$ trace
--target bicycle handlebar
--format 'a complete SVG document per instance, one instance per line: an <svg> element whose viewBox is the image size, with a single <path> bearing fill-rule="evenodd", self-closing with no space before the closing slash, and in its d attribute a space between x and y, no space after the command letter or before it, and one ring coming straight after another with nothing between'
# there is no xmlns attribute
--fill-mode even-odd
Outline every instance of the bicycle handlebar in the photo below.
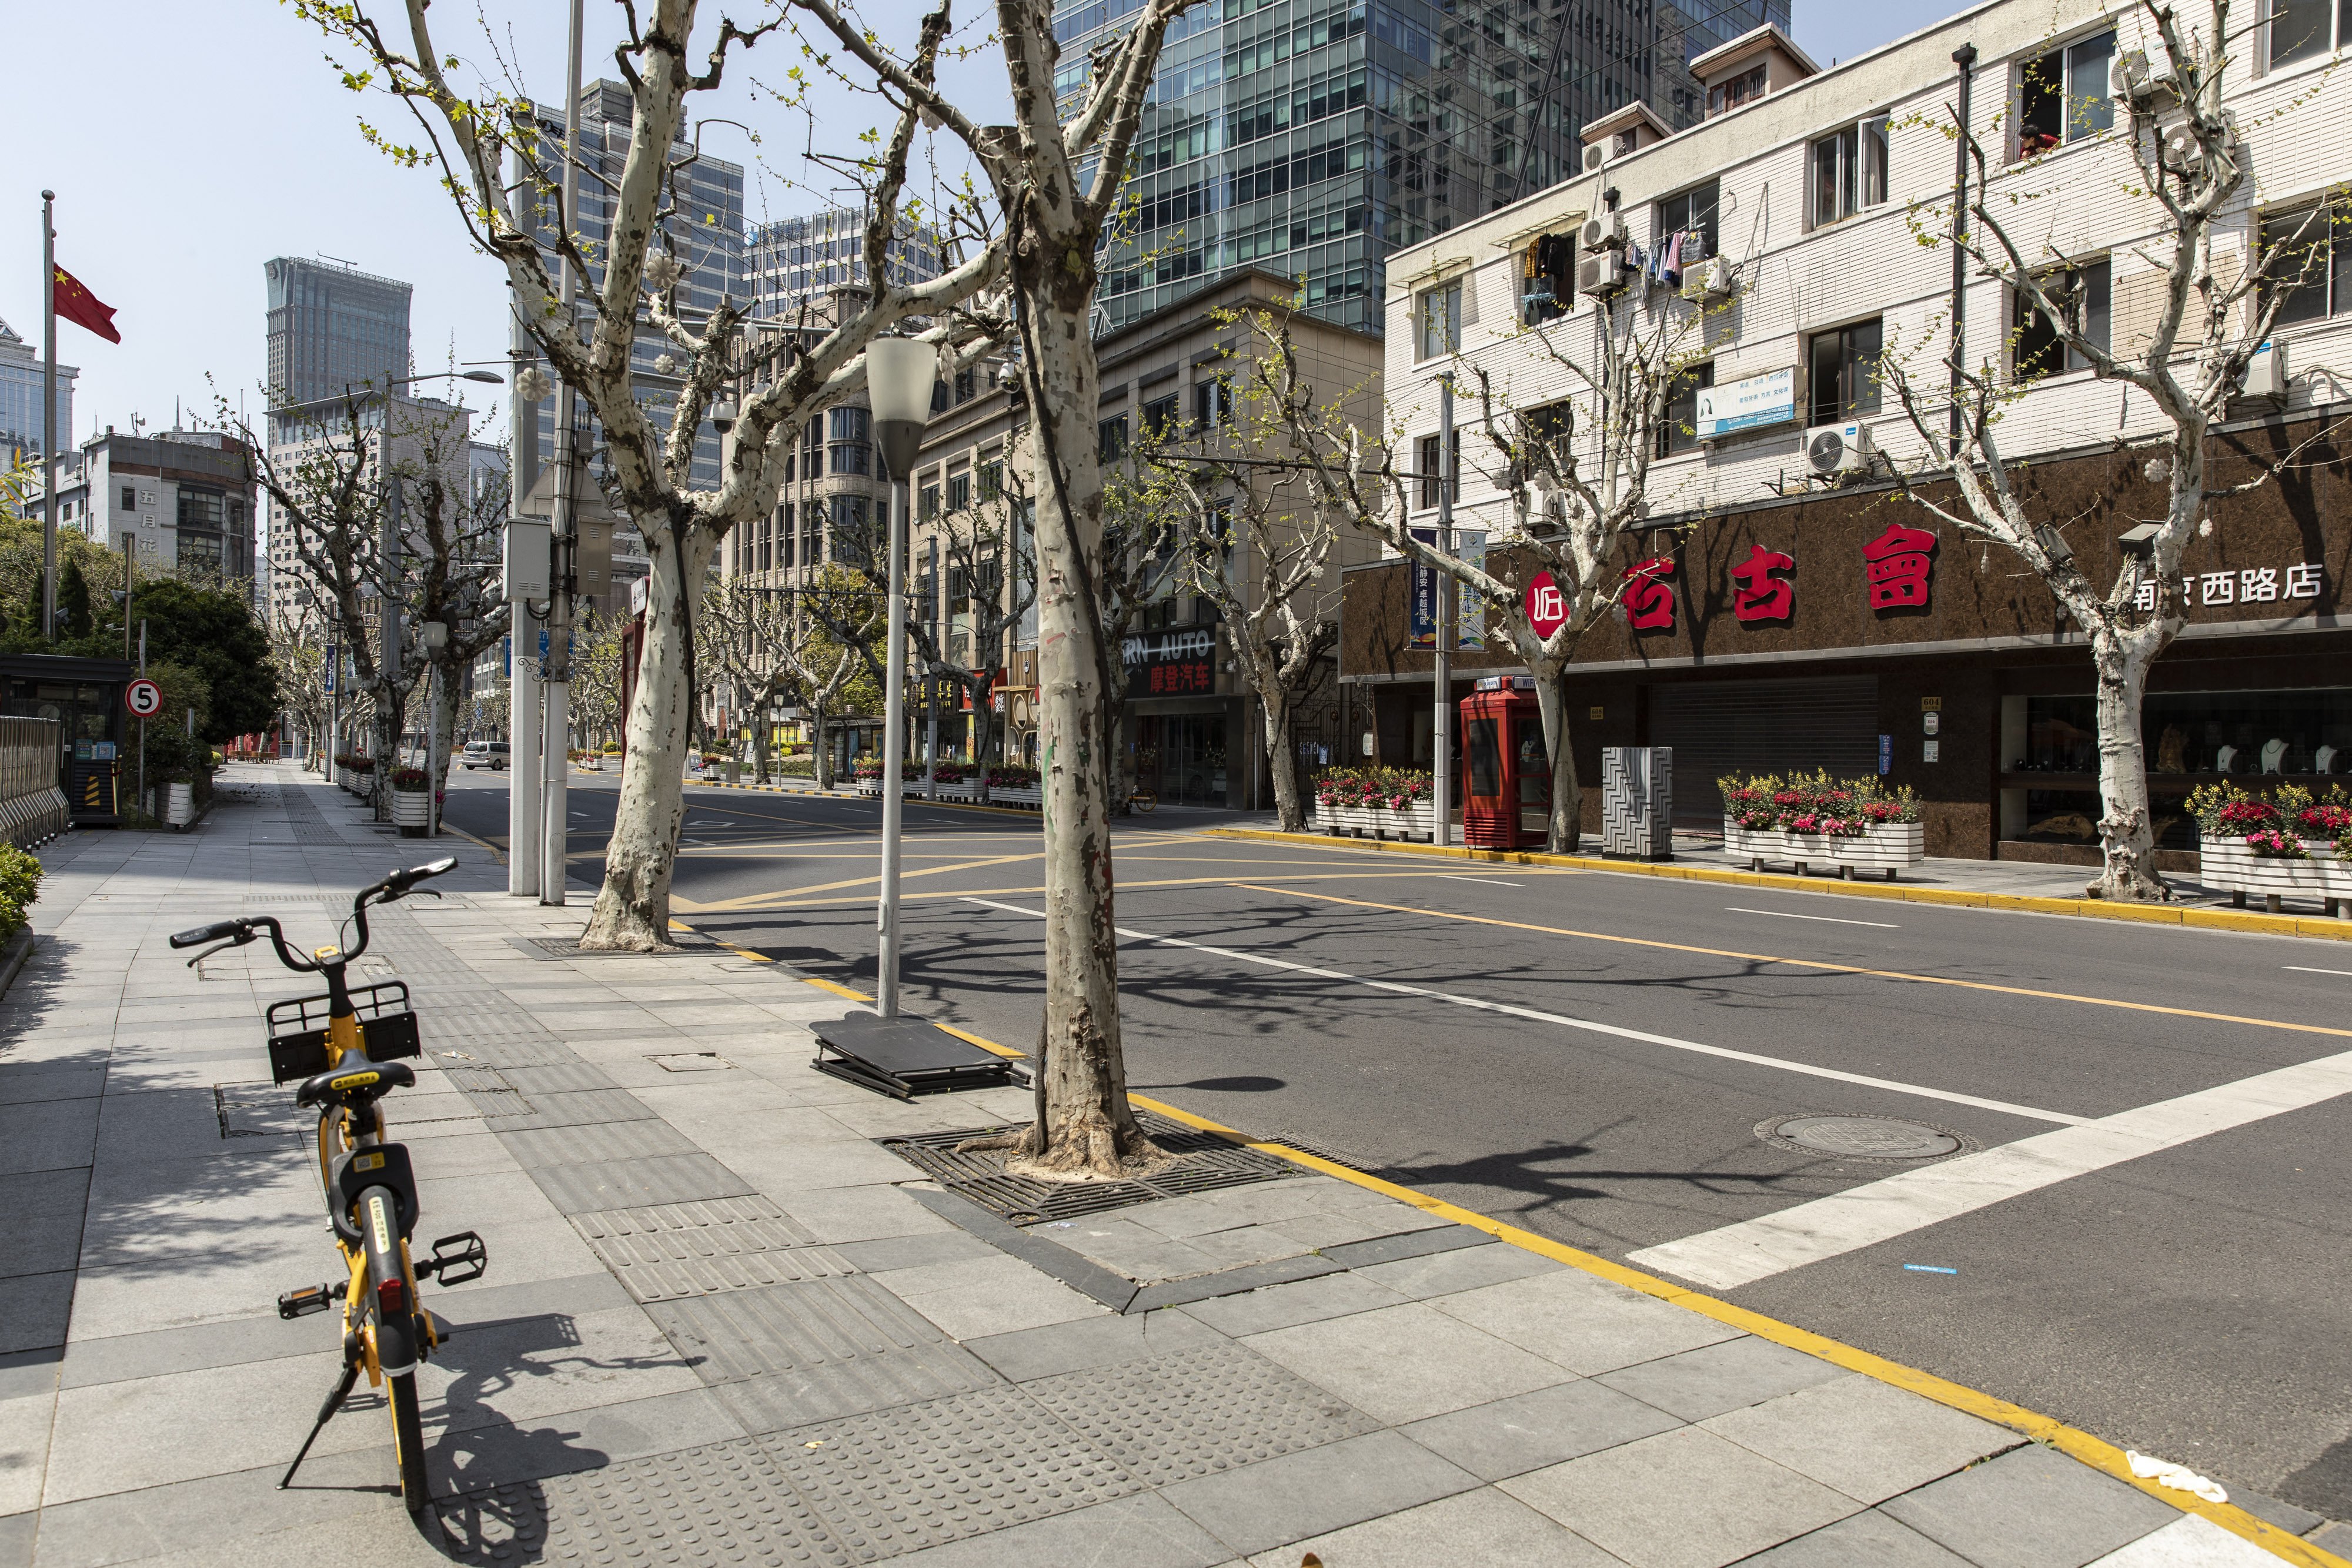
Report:
<svg viewBox="0 0 2352 1568"><path fill-rule="evenodd" d="M283 966L297 972L315 972L322 966L289 947L279 924L273 916L256 916L221 922L173 935L168 942L174 950L225 940L239 946L250 943L266 931ZM364 954L370 940L365 910L370 903L391 903L407 894L419 882L446 873L457 866L456 858L451 857L394 873L354 895L352 912L360 940L339 956L345 963Z"/></svg>

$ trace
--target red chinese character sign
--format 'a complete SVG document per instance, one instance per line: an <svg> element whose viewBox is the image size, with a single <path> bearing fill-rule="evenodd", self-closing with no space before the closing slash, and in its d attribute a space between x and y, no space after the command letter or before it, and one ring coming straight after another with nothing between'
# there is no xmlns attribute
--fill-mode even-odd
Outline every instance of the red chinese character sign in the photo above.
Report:
<svg viewBox="0 0 2352 1568"><path fill-rule="evenodd" d="M1665 580L1674 576L1675 563L1671 557L1661 557L1638 562L1623 572L1626 584L1622 599L1629 627L1634 630L1672 630L1675 623L1675 597Z"/></svg>
<svg viewBox="0 0 2352 1568"><path fill-rule="evenodd" d="M1549 572L1546 570L1538 573L1526 589L1525 603L1531 628L1538 638L1547 640L1567 622L1569 615L1564 594Z"/></svg>
<svg viewBox="0 0 2352 1568"><path fill-rule="evenodd" d="M1925 608L1929 604L1934 555L1938 539L1935 532L1895 524L1864 548L1867 592L1870 607L1875 611L1901 608Z"/></svg>
<svg viewBox="0 0 2352 1568"><path fill-rule="evenodd" d="M1735 586L1733 607L1737 619L1743 623L1789 620L1793 613L1793 585L1784 574L1792 573L1796 563L1791 556L1755 545L1748 560L1733 567L1729 574Z"/></svg>

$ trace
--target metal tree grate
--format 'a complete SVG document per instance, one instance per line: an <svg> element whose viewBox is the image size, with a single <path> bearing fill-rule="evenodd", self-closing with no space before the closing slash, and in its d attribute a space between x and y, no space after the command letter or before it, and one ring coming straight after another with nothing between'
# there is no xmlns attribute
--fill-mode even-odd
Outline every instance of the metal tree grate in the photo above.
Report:
<svg viewBox="0 0 2352 1568"><path fill-rule="evenodd" d="M946 1189L1020 1226L1072 1218L1156 1200L1289 1177L1301 1173L1287 1163L1147 1112L1137 1111L1138 1124L1156 1143L1178 1158L1149 1177L1120 1181L1054 1183L1006 1173L1003 1151L957 1153L958 1145L1013 1129L1003 1125L874 1140L937 1180Z"/></svg>

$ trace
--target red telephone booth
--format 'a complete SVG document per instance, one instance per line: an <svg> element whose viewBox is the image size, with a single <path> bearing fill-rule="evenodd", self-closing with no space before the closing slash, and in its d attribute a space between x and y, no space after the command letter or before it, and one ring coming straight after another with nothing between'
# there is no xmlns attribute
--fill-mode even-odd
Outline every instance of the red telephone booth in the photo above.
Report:
<svg viewBox="0 0 2352 1568"><path fill-rule="evenodd" d="M1459 704L1464 747L1464 842L1470 847L1491 849L1539 848L1544 844L1550 807L1551 765L1544 741L1534 676L1484 676L1474 694Z"/></svg>

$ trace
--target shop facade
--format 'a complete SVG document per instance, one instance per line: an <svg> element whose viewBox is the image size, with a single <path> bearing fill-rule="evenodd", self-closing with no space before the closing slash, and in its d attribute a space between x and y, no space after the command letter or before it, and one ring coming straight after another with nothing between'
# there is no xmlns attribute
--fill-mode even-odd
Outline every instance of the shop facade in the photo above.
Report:
<svg viewBox="0 0 2352 1568"><path fill-rule="evenodd" d="M1584 639L1570 670L1569 711L1588 832L1598 832L1601 749L1616 745L1674 747L1676 824L1704 831L1720 827L1717 779L1730 773L1875 775L1920 795L1928 854L2096 864L2097 762L2093 672L2087 643L2025 569L1880 484L1822 492L1662 528L1628 558L1667 562ZM2144 730L2156 830L2167 869L2190 870L2196 833L2183 802L2202 783L2352 788L2352 623L2343 609L2343 574L2352 567L2352 490L2339 446L2322 441L2271 484L2213 502L2213 525L2185 553L2186 623L2151 672ZM1374 716L1367 729L1380 761L1426 767L1432 657L1411 645L1411 568L1389 561L1349 573L1343 606L1342 679ZM2052 518L2095 583L2116 580L2121 534L2163 504L2131 453L2102 450L2046 457L2026 475L2030 514ZM2344 411L2322 410L2310 420L2246 422L2215 437L2214 488L2253 476L2252 455L2280 456ZM1523 669L1506 648L1456 653L1456 700L1484 674ZM1520 588L1528 572L1505 547L1491 557Z"/></svg>

